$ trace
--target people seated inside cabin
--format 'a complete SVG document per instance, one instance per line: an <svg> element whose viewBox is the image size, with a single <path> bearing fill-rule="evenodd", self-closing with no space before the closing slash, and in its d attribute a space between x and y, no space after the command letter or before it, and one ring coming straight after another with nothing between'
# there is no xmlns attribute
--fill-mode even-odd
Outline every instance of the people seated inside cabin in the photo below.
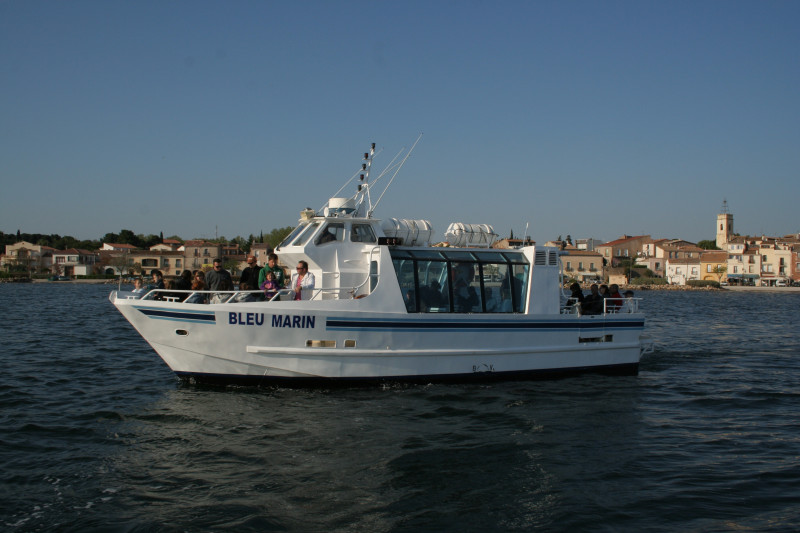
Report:
<svg viewBox="0 0 800 533"><path fill-rule="evenodd" d="M622 305L623 301L623 297L619 292L619 288L617 284L611 284L609 288L609 293L606 304L606 308L609 312L616 313Z"/></svg>
<svg viewBox="0 0 800 533"><path fill-rule="evenodd" d="M420 286L420 312L429 312L433 310L440 310L449 306L447 305L448 299L445 291L443 292L438 281L432 280L429 286Z"/></svg>
<svg viewBox="0 0 800 533"><path fill-rule="evenodd" d="M254 293L248 292L243 291L249 291L253 289L247 282L239 283L239 290L240 292L235 295L233 299L234 303L253 302L259 300Z"/></svg>
<svg viewBox="0 0 800 533"><path fill-rule="evenodd" d="M414 289L410 289L405 292L404 301L408 312L416 312L416 297Z"/></svg>
<svg viewBox="0 0 800 533"><path fill-rule="evenodd" d="M453 268L453 293L455 308L455 312L462 313L466 313L473 312L473 308L480 305L480 299L475 289L471 284L474 274L474 267L467 263L458 263Z"/></svg>
<svg viewBox="0 0 800 533"><path fill-rule="evenodd" d="M583 306L584 301L584 297L579 283L575 282L570 285L571 294L567 301L567 306L577 308L578 313L581 313Z"/></svg>
<svg viewBox="0 0 800 533"><path fill-rule="evenodd" d="M624 300L619 310L619 313L632 313L636 311L636 302L634 299L634 292L631 290L626 290L623 294Z"/></svg>
<svg viewBox="0 0 800 533"><path fill-rule="evenodd" d="M590 294L585 297L582 306L583 314L592 315L602 314L603 310L603 298L599 291L597 283L590 286Z"/></svg>
<svg viewBox="0 0 800 533"><path fill-rule="evenodd" d="M505 287L501 286L501 301L500 305L499 312L505 313L509 313L513 311L513 303L510 291L507 285Z"/></svg>
<svg viewBox="0 0 800 533"><path fill-rule="evenodd" d="M193 293L186 299L184 303L208 304L207 295L204 293ZM196 291L204 291L206 287L204 282L202 278L196 274L195 278L191 286L191 290ZM201 275L203 271L199 271Z"/></svg>
<svg viewBox="0 0 800 533"><path fill-rule="evenodd" d="M218 292L213 294L209 302L213 304L218 303L223 303L229 300L231 296L232 292ZM226 279L223 279L218 282L217 290L222 291L233 291L233 286L232 282Z"/></svg>
<svg viewBox="0 0 800 533"><path fill-rule="evenodd" d="M305 261L299 261L296 268L296 272L292 276L290 287L295 293L294 300L310 300L314 294L315 279L313 274L308 271L308 263Z"/></svg>
<svg viewBox="0 0 800 533"><path fill-rule="evenodd" d="M271 270L267 270L265 276L265 280L261 284L259 288L264 291L264 296L267 301L272 300L276 295L280 287L278 285L275 275Z"/></svg>
<svg viewBox="0 0 800 533"><path fill-rule="evenodd" d="M317 240L317 244L322 244L335 241L336 239L335 234L331 233L329 227L326 227L320 236Z"/></svg>

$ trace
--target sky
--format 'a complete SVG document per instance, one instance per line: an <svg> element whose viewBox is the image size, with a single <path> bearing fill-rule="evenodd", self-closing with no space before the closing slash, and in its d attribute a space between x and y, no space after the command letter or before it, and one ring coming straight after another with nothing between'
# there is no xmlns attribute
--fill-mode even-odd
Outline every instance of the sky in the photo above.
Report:
<svg viewBox="0 0 800 533"><path fill-rule="evenodd" d="M715 239L716 217L726 199L738 233L780 235L800 232L797 204L800 197L800 1L393 1L84 1L0 0L0 231L67 235L90 240L125 228L141 234L204 238L245 236L296 224L303 207L319 208L360 168L362 155L374 141L379 151L372 170L382 170L397 152L423 137L375 211L376 218L428 219L439 241L450 223L490 223L501 237L527 234L539 243L561 237L613 240L624 234L691 240Z"/></svg>

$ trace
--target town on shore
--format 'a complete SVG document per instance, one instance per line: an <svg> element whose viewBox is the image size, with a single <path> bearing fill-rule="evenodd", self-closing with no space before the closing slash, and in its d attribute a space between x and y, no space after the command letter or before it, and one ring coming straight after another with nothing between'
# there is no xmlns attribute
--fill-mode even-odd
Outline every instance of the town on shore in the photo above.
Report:
<svg viewBox="0 0 800 533"><path fill-rule="evenodd" d="M722 212L717 215L716 240L694 243L679 239L653 238L649 235L627 236L606 243L593 238L573 239L569 236L544 243L562 248L561 266L565 281L585 284L610 283L654 288L720 286L753 287L779 287L800 286L800 233L781 236L743 236L733 232L733 217L724 201ZM156 242L145 247L125 242L101 242L98 250L79 248L57 249L46 244L27 242L18 231L14 244L5 244L5 253L0 255L0 277L7 279L29 279L33 278L70 279L146 276L153 270L159 270L167 277L180 275L183 270L211 270L214 258L220 258L226 270L236 277L248 266L247 257L254 256L259 265L266 265L268 255L293 228L287 227L273 231L268 237L237 238L232 241L151 237ZM495 248L509 248L536 243L528 239L517 239L512 236L493 243ZM106 234L111 238L122 236L129 242L135 237L128 229L119 234Z"/></svg>

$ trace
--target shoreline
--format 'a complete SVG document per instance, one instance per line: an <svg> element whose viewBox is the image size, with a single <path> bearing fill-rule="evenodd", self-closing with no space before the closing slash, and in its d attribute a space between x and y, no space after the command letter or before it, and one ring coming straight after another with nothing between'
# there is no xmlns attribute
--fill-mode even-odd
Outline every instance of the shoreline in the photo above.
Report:
<svg viewBox="0 0 800 533"><path fill-rule="evenodd" d="M713 287L693 287L677 285L620 285L620 290L645 291L722 291L742 292L765 293L790 292L800 293L800 287L765 287L743 286L730 286L717 288ZM64 284L97 284L118 285L119 280L97 279L83 279L52 281L47 279L0 279L0 284L5 283L41 283ZM130 283L123 283L123 285L133 285Z"/></svg>

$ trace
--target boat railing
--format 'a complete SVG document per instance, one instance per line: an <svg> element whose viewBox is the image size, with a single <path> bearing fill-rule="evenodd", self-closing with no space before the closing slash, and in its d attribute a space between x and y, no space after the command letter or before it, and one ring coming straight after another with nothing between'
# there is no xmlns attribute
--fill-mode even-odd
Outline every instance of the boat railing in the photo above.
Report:
<svg viewBox="0 0 800 533"><path fill-rule="evenodd" d="M264 290L236 290L230 291L162 289L152 289L142 295L127 293L124 298L129 299L175 303L194 303L201 304L210 303L214 304L221 303L238 303L264 301ZM320 300L322 294L338 293L340 299L343 294L352 299L362 285L355 287L318 288L310 289L312 293L310 300ZM294 300L296 293L293 289L285 288L277 291L269 301L287 301Z"/></svg>
<svg viewBox="0 0 800 533"><path fill-rule="evenodd" d="M566 305L562 306L561 314L573 314L578 316L595 314L598 315L618 314L639 313L639 302L643 299L639 298L608 298L603 300L603 308L601 313L594 313L586 312L576 298L568 298Z"/></svg>

